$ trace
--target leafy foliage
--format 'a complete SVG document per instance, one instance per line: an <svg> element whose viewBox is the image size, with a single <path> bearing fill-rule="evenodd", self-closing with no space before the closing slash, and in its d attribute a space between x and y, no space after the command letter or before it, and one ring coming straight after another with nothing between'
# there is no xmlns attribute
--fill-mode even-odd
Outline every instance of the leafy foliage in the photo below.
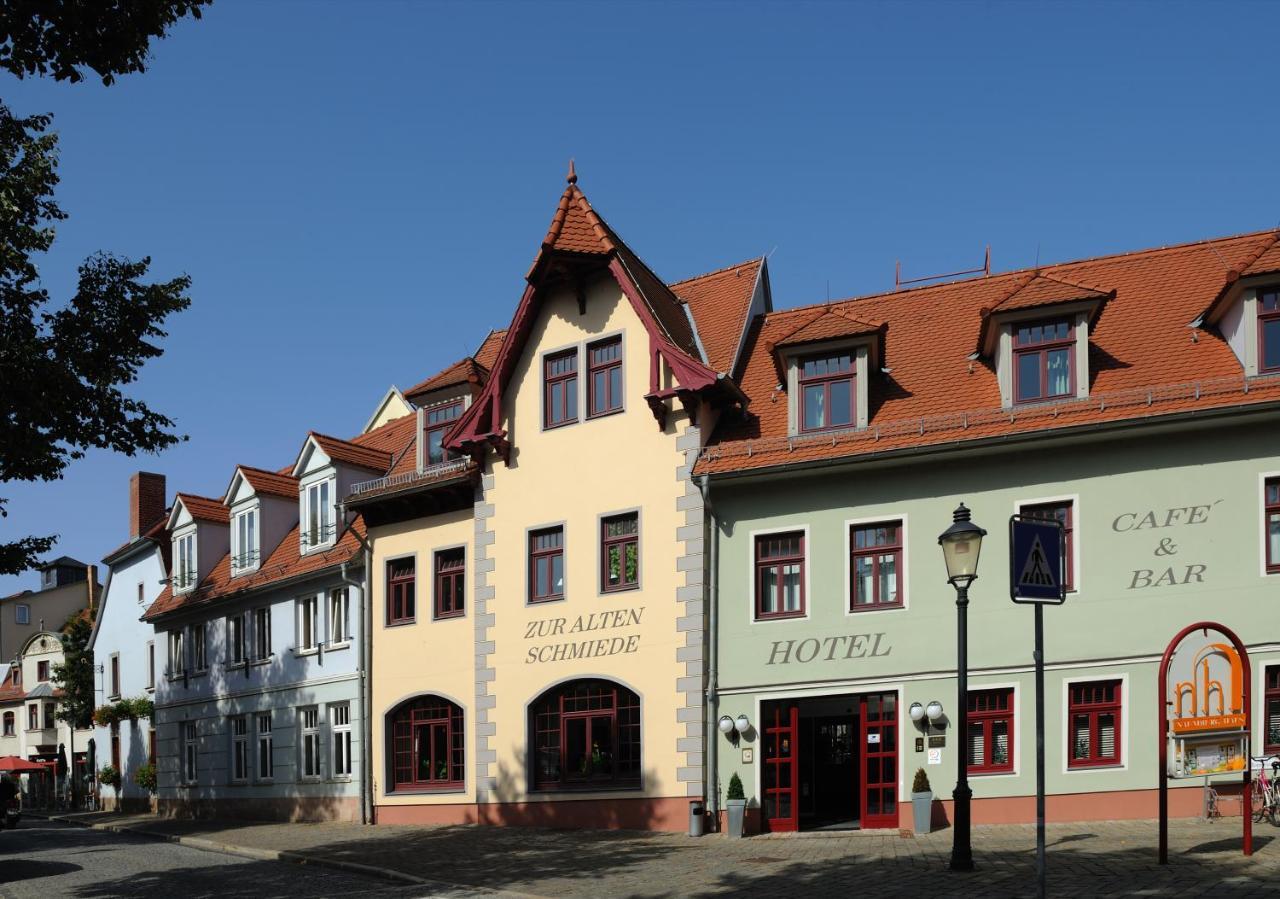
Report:
<svg viewBox="0 0 1280 899"><path fill-rule="evenodd" d="M914 776L912 787L912 792L916 793L931 792L931 786L926 772L924 768L918 768Z"/></svg>
<svg viewBox="0 0 1280 899"><path fill-rule="evenodd" d="M154 718L154 704L152 700L144 696L133 698L126 698L100 706L93 711L93 722L102 727L108 727L123 721L132 721L142 718Z"/></svg>
<svg viewBox="0 0 1280 899"><path fill-rule="evenodd" d="M58 704L56 717L75 728L89 728L94 716L95 684L94 657L89 645L92 629L90 621L77 613L68 619L61 635L63 662L52 666L51 677L54 684L64 692Z"/></svg>
<svg viewBox="0 0 1280 899"><path fill-rule="evenodd" d="M101 769L98 774L98 780L100 784L110 786L118 789L122 781L121 773L112 766L108 764Z"/></svg>
<svg viewBox="0 0 1280 899"><path fill-rule="evenodd" d="M726 795L726 800L741 800L746 799L742 782L737 772L734 772L730 779Z"/></svg>
<svg viewBox="0 0 1280 899"><path fill-rule="evenodd" d="M139 786L153 793L157 790L157 775L155 766L149 762L141 765L135 770L133 777L134 782Z"/></svg>
<svg viewBox="0 0 1280 899"><path fill-rule="evenodd" d="M93 70L107 86L113 83L115 75L145 71L151 39L162 38L169 28L187 15L200 19L202 6L207 6L212 0L70 0L6 0L0 7L0 65L20 78L30 75L51 75L55 80L77 82L84 79L83 69Z"/></svg>

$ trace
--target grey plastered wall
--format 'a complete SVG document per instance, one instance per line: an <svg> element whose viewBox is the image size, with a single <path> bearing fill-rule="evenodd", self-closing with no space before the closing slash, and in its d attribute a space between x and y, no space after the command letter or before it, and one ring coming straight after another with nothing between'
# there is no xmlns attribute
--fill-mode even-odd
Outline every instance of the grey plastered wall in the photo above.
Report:
<svg viewBox="0 0 1280 899"><path fill-rule="evenodd" d="M496 562L489 551L496 537L491 525L495 509L491 500L495 480L491 473L484 473L476 493L474 512L474 578L475 700L475 752L476 802L483 803L491 801L491 793L495 787L495 779L491 773L491 767L496 761L496 750L492 748L490 738L496 736L496 724L490 720L490 710L496 706L496 697L492 691L495 675L491 659L495 646L490 634L495 619L490 604L495 598L495 588L489 580Z"/></svg>
<svg viewBox="0 0 1280 899"><path fill-rule="evenodd" d="M676 684L681 698L676 708L677 722L684 724L683 735L677 738L677 753L684 753L684 764L677 770L677 780L685 784L686 796L704 796L705 650L706 634L704 592L706 565L704 551L706 542L704 502L700 490L690 476L701 447L701 434L698 427L689 425L677 440L677 449L684 454L684 461L676 470L676 480L684 485L684 492L677 500L677 509L683 511L683 522L676 532L677 571L684 571L684 584L678 587L676 598L680 613L677 623L678 632L683 634L683 641L677 640L677 662L683 664L683 672Z"/></svg>

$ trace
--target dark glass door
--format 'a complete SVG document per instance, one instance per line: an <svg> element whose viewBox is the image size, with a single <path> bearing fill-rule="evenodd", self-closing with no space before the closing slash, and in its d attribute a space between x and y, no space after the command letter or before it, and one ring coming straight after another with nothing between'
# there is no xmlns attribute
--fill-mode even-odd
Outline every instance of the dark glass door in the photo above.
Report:
<svg viewBox="0 0 1280 899"><path fill-rule="evenodd" d="M861 824L862 828L898 828L897 790L898 786L897 731L898 724L897 699L895 693L860 695L860 743L864 761L862 767L864 773Z"/></svg>
<svg viewBox="0 0 1280 899"><path fill-rule="evenodd" d="M788 701L765 704L763 711L764 726L763 731L764 766L763 773L764 816L769 831L797 831L799 824L799 811L797 799L798 773L798 704Z"/></svg>

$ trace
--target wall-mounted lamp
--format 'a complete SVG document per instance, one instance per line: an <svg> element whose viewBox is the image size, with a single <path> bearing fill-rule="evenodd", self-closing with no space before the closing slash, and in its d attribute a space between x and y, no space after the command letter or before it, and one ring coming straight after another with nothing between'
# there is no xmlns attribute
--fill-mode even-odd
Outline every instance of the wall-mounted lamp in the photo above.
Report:
<svg viewBox="0 0 1280 899"><path fill-rule="evenodd" d="M735 724L736 729L739 734L745 734L750 729L751 725L749 719L745 714L742 714L737 717Z"/></svg>
<svg viewBox="0 0 1280 899"><path fill-rule="evenodd" d="M730 716L726 715L720 718L718 723L720 731L727 736L734 732L735 728L734 720Z"/></svg>
<svg viewBox="0 0 1280 899"><path fill-rule="evenodd" d="M909 708L909 715L912 721L918 723L926 716L925 708L920 702L913 702Z"/></svg>
<svg viewBox="0 0 1280 899"><path fill-rule="evenodd" d="M936 700L930 702L927 706L925 712L930 721L937 722L943 716L944 712L942 704Z"/></svg>

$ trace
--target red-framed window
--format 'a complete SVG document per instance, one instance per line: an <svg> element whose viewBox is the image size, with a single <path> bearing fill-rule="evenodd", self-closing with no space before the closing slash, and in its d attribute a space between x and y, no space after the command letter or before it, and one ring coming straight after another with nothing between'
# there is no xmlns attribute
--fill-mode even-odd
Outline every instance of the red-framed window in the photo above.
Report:
<svg viewBox="0 0 1280 899"><path fill-rule="evenodd" d="M756 536L755 545L755 612L757 620L797 617L805 614L804 574L805 570L805 543L803 531Z"/></svg>
<svg viewBox="0 0 1280 899"><path fill-rule="evenodd" d="M462 616L465 611L465 550L461 547L435 552L435 598L434 617L438 619Z"/></svg>
<svg viewBox="0 0 1280 899"><path fill-rule="evenodd" d="M1280 372L1280 284L1260 289L1257 293L1258 337L1259 371L1266 373Z"/></svg>
<svg viewBox="0 0 1280 899"><path fill-rule="evenodd" d="M1014 326L1013 357L1015 402L1021 403L1041 401L1074 395L1075 389L1075 338L1073 325L1066 318L1046 321L1019 323Z"/></svg>
<svg viewBox="0 0 1280 899"><path fill-rule="evenodd" d="M37 661L37 682L47 682L50 678L50 661Z"/></svg>
<svg viewBox="0 0 1280 899"><path fill-rule="evenodd" d="M1120 749L1121 743L1122 687L1120 679L1074 683L1069 685L1068 728L1068 768L1079 768L1120 765L1121 761Z"/></svg>
<svg viewBox="0 0 1280 899"><path fill-rule="evenodd" d="M815 431L850 427L856 422L855 357L851 350L800 359L799 382L800 404L800 431Z"/></svg>
<svg viewBox="0 0 1280 899"><path fill-rule="evenodd" d="M563 599L564 595L564 564L563 527L559 526L530 532L529 537L529 602L541 602Z"/></svg>
<svg viewBox="0 0 1280 899"><path fill-rule="evenodd" d="M898 607L903 605L902 577L903 563L902 524L900 520L864 525L853 525L850 529L850 574L851 578L850 609L854 611Z"/></svg>
<svg viewBox="0 0 1280 899"><path fill-rule="evenodd" d="M534 750L532 778L535 789L571 789L638 788L641 784L641 742L640 703L637 695L623 686L605 680L579 680L560 685L543 694L532 706L530 725Z"/></svg>
<svg viewBox="0 0 1280 899"><path fill-rule="evenodd" d="M1266 568L1269 573L1280 573L1280 478L1268 478L1264 485L1264 526L1266 537Z"/></svg>
<svg viewBox="0 0 1280 899"><path fill-rule="evenodd" d="M393 791L444 789L462 789L465 777L465 736L463 712L459 706L439 696L429 695L411 699L392 710L388 717L391 731L391 782Z"/></svg>
<svg viewBox="0 0 1280 899"><path fill-rule="evenodd" d="M605 415L619 411L623 408L622 340L620 335L590 344L587 348L588 364L587 401L589 417Z"/></svg>
<svg viewBox="0 0 1280 899"><path fill-rule="evenodd" d="M1065 544L1063 558L1064 571L1063 576L1068 591L1074 590L1074 503L1069 500L1023 505L1019 509L1019 513L1024 516L1037 519L1060 522L1063 527Z"/></svg>
<svg viewBox="0 0 1280 899"><path fill-rule="evenodd" d="M1264 716L1263 720L1264 730L1263 741L1265 754L1280 754L1280 664L1265 667L1264 678Z"/></svg>
<svg viewBox="0 0 1280 899"><path fill-rule="evenodd" d="M578 418L577 405L577 349L544 357L544 427L551 428L577 422Z"/></svg>
<svg viewBox="0 0 1280 899"><path fill-rule="evenodd" d="M424 464L430 465L444 462L457 457L443 446L443 439L456 420L463 413L463 402L459 400L455 402L426 409L424 413L424 443L425 447Z"/></svg>
<svg viewBox="0 0 1280 899"><path fill-rule="evenodd" d="M968 711L968 771L976 774L1009 772L1013 770L1013 758L1015 725L1014 712L1014 692L1012 688L993 689L969 691L967 699Z"/></svg>
<svg viewBox="0 0 1280 899"><path fill-rule="evenodd" d="M113 723L110 727L110 744L111 766L118 772L124 774L121 767L121 753L119 729L118 723Z"/></svg>
<svg viewBox="0 0 1280 899"><path fill-rule="evenodd" d="M387 624L400 624L414 621L416 612L416 562L413 557L387 561Z"/></svg>
<svg viewBox="0 0 1280 899"><path fill-rule="evenodd" d="M638 512L602 518L601 527L601 590L606 593L638 588L639 576L639 549Z"/></svg>

